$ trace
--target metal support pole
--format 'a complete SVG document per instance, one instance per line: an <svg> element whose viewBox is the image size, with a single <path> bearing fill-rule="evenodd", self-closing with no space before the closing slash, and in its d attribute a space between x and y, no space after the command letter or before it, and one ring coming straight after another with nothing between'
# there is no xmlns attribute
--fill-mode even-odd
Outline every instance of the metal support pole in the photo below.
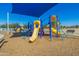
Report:
<svg viewBox="0 0 79 59"><path fill-rule="evenodd" d="M50 34L50 42L52 39L52 25L51 18L50 16L49 22Z"/></svg>
<svg viewBox="0 0 79 59"><path fill-rule="evenodd" d="M58 37L59 27L59 23L58 25L59 19L58 21L58 16L56 16L56 31L57 29L56 37Z"/></svg>
<svg viewBox="0 0 79 59"><path fill-rule="evenodd" d="M7 12L7 30L9 33L9 12Z"/></svg>

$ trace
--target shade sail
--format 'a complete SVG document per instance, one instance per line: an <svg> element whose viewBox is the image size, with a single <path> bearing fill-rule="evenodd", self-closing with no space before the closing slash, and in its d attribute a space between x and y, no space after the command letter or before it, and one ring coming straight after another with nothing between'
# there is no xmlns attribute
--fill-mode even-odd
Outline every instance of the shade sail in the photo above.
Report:
<svg viewBox="0 0 79 59"><path fill-rule="evenodd" d="M11 3L0 3L0 13L7 12L11 12L12 11L12 7Z"/></svg>
<svg viewBox="0 0 79 59"><path fill-rule="evenodd" d="M12 13L14 13L24 15L30 15L31 16L40 17L40 16L51 8L55 6L57 4L55 3L13 3L12 6Z"/></svg>

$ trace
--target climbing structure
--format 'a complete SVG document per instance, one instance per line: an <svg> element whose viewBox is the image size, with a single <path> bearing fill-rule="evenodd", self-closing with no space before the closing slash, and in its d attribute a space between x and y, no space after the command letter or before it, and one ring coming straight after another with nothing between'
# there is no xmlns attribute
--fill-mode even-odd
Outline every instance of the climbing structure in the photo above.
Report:
<svg viewBox="0 0 79 59"><path fill-rule="evenodd" d="M57 16L51 16L49 23L50 23L50 39L51 41L53 37L59 37L60 35L60 25L59 20Z"/></svg>

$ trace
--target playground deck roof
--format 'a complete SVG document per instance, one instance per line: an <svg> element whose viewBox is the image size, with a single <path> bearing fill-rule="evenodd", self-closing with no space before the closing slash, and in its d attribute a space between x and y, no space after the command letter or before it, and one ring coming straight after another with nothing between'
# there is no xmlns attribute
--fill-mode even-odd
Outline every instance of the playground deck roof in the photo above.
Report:
<svg viewBox="0 0 79 59"><path fill-rule="evenodd" d="M19 4L14 3L13 5L12 3L12 13L14 13L24 15L28 15L32 16L39 17L51 8L55 6L57 4L55 3L25 3L21 4L23 3L17 3Z"/></svg>

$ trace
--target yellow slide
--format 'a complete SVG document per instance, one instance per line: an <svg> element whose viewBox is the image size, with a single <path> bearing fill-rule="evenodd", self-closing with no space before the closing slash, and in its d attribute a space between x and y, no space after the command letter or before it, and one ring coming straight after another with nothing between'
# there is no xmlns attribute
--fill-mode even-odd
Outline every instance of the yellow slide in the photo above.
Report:
<svg viewBox="0 0 79 59"><path fill-rule="evenodd" d="M57 30L53 28L52 29L52 33L55 33L56 35L57 31ZM60 32L57 33L60 34Z"/></svg>
<svg viewBox="0 0 79 59"><path fill-rule="evenodd" d="M34 22L34 30L32 36L31 38L30 36L30 42L33 42L37 39L40 27L40 21L38 20ZM37 25L38 25L38 26L37 27Z"/></svg>

